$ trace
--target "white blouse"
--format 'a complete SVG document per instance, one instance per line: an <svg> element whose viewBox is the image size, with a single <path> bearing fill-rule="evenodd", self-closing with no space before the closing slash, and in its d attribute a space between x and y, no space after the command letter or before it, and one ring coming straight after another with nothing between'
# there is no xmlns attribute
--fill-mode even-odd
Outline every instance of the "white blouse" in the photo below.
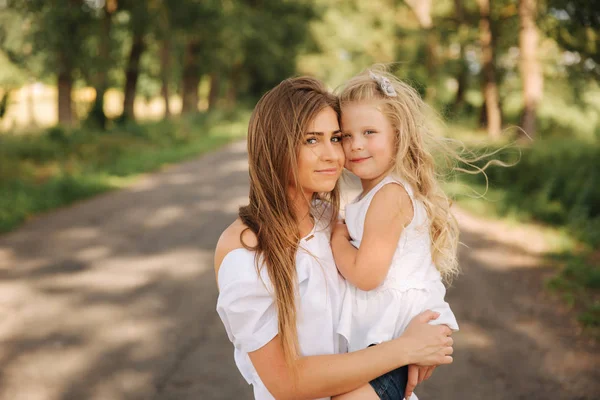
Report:
<svg viewBox="0 0 600 400"><path fill-rule="evenodd" d="M223 260L218 273L218 282L220 291L217 303L217 311L234 346L234 356L237 367L248 383L253 385L255 399L274 399L261 380L249 358L248 353L258 350L272 340L278 333L277 308L274 299L274 291L265 267L259 263L260 273L257 273L254 252L239 247L227 254ZM340 346L339 336L336 334L345 284L335 265L330 246L330 236L331 228L328 221L317 221L311 233L301 240L296 257L296 264L299 298L297 302L297 329L301 356L335 354L344 351Z"/></svg>

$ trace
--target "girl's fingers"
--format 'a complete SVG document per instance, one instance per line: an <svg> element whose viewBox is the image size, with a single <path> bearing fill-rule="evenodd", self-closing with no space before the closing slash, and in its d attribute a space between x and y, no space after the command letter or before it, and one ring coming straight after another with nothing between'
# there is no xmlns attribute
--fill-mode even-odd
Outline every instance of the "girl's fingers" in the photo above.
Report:
<svg viewBox="0 0 600 400"><path fill-rule="evenodd" d="M441 332L444 336L448 336L452 335L453 332L448 326L444 325L439 325L441 330Z"/></svg>
<svg viewBox="0 0 600 400"><path fill-rule="evenodd" d="M409 365L408 368L409 370L407 384L405 394L405 399L409 399L412 394L418 383L418 374L419 367L415 365Z"/></svg>
<svg viewBox="0 0 600 400"><path fill-rule="evenodd" d="M427 367L419 367L419 377L418 382L419 384L423 382L425 379L426 374L428 369Z"/></svg>
<svg viewBox="0 0 600 400"><path fill-rule="evenodd" d="M418 320L424 323L428 323L429 321L434 320L438 318L440 314L436 312L430 310L426 310L417 316Z"/></svg>
<svg viewBox="0 0 600 400"><path fill-rule="evenodd" d="M436 367L437 366L431 366L433 367L429 367L426 375L425 380L429 379L431 376Z"/></svg>

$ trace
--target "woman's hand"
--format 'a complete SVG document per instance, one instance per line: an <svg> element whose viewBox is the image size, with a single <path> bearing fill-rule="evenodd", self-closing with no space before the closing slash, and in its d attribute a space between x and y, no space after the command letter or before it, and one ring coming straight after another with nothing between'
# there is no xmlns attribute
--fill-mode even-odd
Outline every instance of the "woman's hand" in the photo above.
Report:
<svg viewBox="0 0 600 400"><path fill-rule="evenodd" d="M331 240L335 237L343 238L348 241L350 240L350 235L347 226L343 220L338 220L332 230L332 235Z"/></svg>
<svg viewBox="0 0 600 400"><path fill-rule="evenodd" d="M447 325L429 325L428 322L439 318L439 313L428 310L413 318L405 331L400 338L409 344L407 349L409 356L410 364L416 364L420 366L433 366L452 363L453 359L451 356L453 352L453 341L451 337L452 331Z"/></svg>

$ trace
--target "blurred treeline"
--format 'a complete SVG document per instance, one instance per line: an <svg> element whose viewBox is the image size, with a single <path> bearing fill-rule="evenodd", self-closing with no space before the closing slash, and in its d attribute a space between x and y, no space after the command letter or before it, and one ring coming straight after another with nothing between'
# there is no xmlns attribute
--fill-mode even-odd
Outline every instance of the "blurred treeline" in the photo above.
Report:
<svg viewBox="0 0 600 400"><path fill-rule="evenodd" d="M67 127L82 122L105 129L107 122L103 96L110 87L123 92L121 120L135 119L134 99L163 97L165 117L171 113L173 95L179 96L181 114L197 113L200 109L233 108L242 103L252 104L262 93L288 76L307 73L322 79L333 87L374 62L394 63L397 74L417 87L445 116L454 119L464 118L486 128L490 137L498 137L506 125L520 125L531 138L541 133L598 137L600 99L598 95L600 0L318 0L0 0L0 82L2 89L1 115L10 104L10 91L35 80L57 85L58 121ZM94 87L95 99L87 108L74 110L72 95L74 87Z"/></svg>
<svg viewBox="0 0 600 400"><path fill-rule="evenodd" d="M561 247L575 253L550 285L561 292L570 303L582 306L581 320L588 326L600 327L600 273L598 251L600 231L600 0L69 0L0 0L0 118L12 119L17 108L30 117L32 135L10 128L0 135L0 232L10 230L32 215L122 185L129 176L208 151L230 139L243 136L249 111L264 92L289 76L307 74L322 79L332 88L374 63L389 63L394 73L414 86L448 122L445 134L501 148L508 140L519 139L520 162L510 168L489 169L490 189L483 213L543 222L565 232L576 244ZM33 95L38 83L54 89L45 112L55 112L58 125L42 131L34 126L40 99ZM144 122L138 106L151 100L161 106L153 122ZM486 190L483 174L465 180L472 188ZM462 190L450 190L461 204Z"/></svg>

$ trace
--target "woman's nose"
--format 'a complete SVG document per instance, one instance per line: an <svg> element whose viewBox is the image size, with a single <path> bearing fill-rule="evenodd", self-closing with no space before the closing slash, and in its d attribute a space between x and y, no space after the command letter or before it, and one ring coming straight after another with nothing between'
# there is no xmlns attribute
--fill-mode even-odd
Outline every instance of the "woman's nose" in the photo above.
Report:
<svg viewBox="0 0 600 400"><path fill-rule="evenodd" d="M326 144L321 155L324 160L329 161L337 161L340 157L340 153L343 153L343 151L339 151L338 146L332 143L327 143L329 144Z"/></svg>

